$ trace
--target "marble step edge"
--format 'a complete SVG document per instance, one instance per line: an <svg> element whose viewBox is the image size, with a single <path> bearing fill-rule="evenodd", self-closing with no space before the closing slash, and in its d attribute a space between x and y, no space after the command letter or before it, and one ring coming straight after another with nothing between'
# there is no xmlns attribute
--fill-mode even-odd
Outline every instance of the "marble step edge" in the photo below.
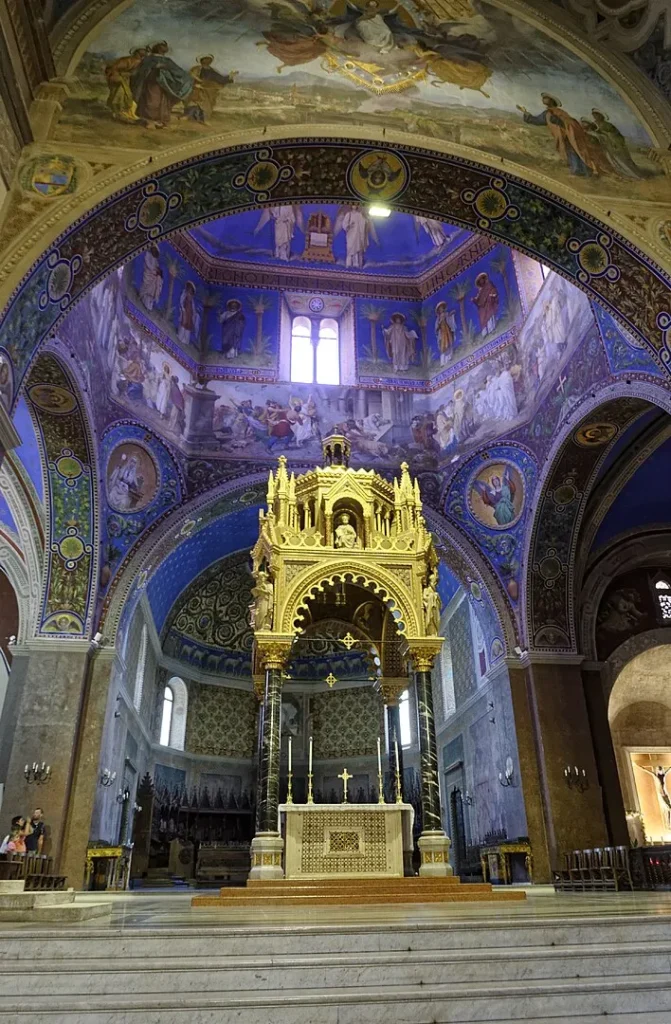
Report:
<svg viewBox="0 0 671 1024"><path fill-rule="evenodd" d="M621 975L617 978L589 979L555 979L549 980L497 981L494 985L480 984L475 992L472 982L438 984L388 985L377 989L354 986L343 989L290 989L241 993L178 993L168 996L152 995L144 998L131 994L115 994L107 997L90 994L62 996L30 992L31 1010L42 1018L55 1014L73 1013L77 1011L109 1010L112 999L116 1013L127 1009L153 1011L173 1009L178 998L180 1009L216 1008L220 1010L296 1007L363 1004L392 1004L415 1002L426 1003L448 1001L452 1006L461 999L471 1003L498 1000L547 998L551 996L581 998L591 995L606 994L610 996L638 995L655 992L668 994L668 1008L671 1012L671 977L655 975ZM2 999L0 1017L20 1012L26 1005L25 994L18 1000Z"/></svg>
<svg viewBox="0 0 671 1024"><path fill-rule="evenodd" d="M116 957L110 960L108 948L103 958L79 958L64 970L62 959L42 957L22 961L0 960L0 976L35 974L41 977L51 974L76 975L80 974L179 973L251 970L302 970L308 968L352 968L410 966L448 966L473 962L473 950L442 951L431 949L423 951L409 950L359 952L355 954L325 953L298 956L294 954L209 956L204 962L202 955L145 956L141 962L134 958ZM668 955L671 961L671 941L666 944L656 944L653 951L637 943L610 945L582 945L521 947L503 950L492 947L478 947L478 957L484 964L579 959L596 959L628 957L649 958Z"/></svg>
<svg viewBox="0 0 671 1024"><path fill-rule="evenodd" d="M660 929L667 935L671 922L671 915L621 914L578 917L535 917L530 915L506 917L500 913L495 917L409 921L314 922L299 924L280 921L257 924L228 920L224 929L221 923L213 924L124 927L113 924L103 927L90 926L85 933L55 926L49 930L24 928L8 936L0 931L0 959L15 958L25 944L37 943L43 953L47 944L83 945L86 951L95 939L102 942L100 955L109 956L109 944L112 940L146 947L147 942L179 939L188 944L217 940L226 947L239 941L272 940L301 940L307 937L354 942L392 937L397 945L417 939L443 937L448 949L461 940L460 932L468 936L489 932L478 939L473 948L479 948L488 937L495 944L540 938L538 933L544 933L544 947L565 939L564 932L584 932L584 945L589 946L604 940L596 937L604 931L610 938L614 932L629 931L642 942L641 930L655 942ZM73 949L63 952L66 957L73 955Z"/></svg>
<svg viewBox="0 0 671 1024"><path fill-rule="evenodd" d="M377 891L370 893L363 893L350 891L340 892L324 892L312 894L277 894L271 893L233 898L218 896L197 896L192 898L191 906L195 908L210 907L232 908L239 907L325 906L410 905L422 906L429 904L454 904L523 902L526 898L525 893L464 892L456 891L408 893Z"/></svg>

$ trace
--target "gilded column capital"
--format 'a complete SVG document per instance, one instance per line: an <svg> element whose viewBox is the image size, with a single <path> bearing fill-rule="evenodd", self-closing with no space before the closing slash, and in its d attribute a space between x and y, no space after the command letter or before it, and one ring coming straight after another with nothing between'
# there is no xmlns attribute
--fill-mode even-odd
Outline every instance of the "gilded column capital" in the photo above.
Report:
<svg viewBox="0 0 671 1024"><path fill-rule="evenodd" d="M264 674L255 672L253 675L253 684L255 696L259 702L262 702L264 698L265 688L265 679Z"/></svg>
<svg viewBox="0 0 671 1024"><path fill-rule="evenodd" d="M281 669L285 667L288 660L290 650L294 639L294 635L280 635L268 632L257 632L255 636L256 650L256 664L263 669Z"/></svg>
<svg viewBox="0 0 671 1024"><path fill-rule="evenodd" d="M398 705L399 700L401 696L408 688L408 677L402 677L392 678L384 677L379 680L378 688L385 704L391 707Z"/></svg>
<svg viewBox="0 0 671 1024"><path fill-rule="evenodd" d="M411 661L415 672L431 671L436 657L440 652L444 641L443 637L434 636L423 638L407 638L403 647L403 656Z"/></svg>

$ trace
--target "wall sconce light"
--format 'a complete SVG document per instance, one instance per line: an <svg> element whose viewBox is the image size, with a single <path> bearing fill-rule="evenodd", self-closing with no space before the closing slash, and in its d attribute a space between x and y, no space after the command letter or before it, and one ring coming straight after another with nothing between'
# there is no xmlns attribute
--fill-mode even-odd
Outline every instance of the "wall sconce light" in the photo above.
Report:
<svg viewBox="0 0 671 1024"><path fill-rule="evenodd" d="M499 784L504 787L509 787L514 785L514 769L513 762L511 757L507 757L504 771L498 773Z"/></svg>
<svg viewBox="0 0 671 1024"><path fill-rule="evenodd" d="M586 770L577 766L566 766L564 769L564 775L566 783L570 789L575 789L579 792L583 792L590 787L586 774Z"/></svg>
<svg viewBox="0 0 671 1024"><path fill-rule="evenodd" d="M128 787L125 787L124 790L117 794L116 801L121 804L126 803L130 798L130 791Z"/></svg>
<svg viewBox="0 0 671 1024"><path fill-rule="evenodd" d="M473 796L466 790L463 795L463 803L468 806L472 806L474 801L473 800Z"/></svg>
<svg viewBox="0 0 671 1024"><path fill-rule="evenodd" d="M102 771L100 778L100 785L104 787L108 787L112 785L116 779L118 773L114 772L113 773L110 769L106 768Z"/></svg>
<svg viewBox="0 0 671 1024"><path fill-rule="evenodd" d="M48 782L51 776L51 767L44 762L41 765L34 761L32 765L26 764L24 770L24 777L28 784L42 784Z"/></svg>

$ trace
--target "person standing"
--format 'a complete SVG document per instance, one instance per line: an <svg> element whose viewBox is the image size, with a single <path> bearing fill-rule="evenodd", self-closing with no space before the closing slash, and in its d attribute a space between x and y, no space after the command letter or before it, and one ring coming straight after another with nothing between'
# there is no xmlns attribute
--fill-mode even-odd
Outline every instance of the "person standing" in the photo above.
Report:
<svg viewBox="0 0 671 1024"><path fill-rule="evenodd" d="M26 853L36 853L42 855L45 837L45 824L43 818L43 809L38 807L34 809L30 824L32 831L26 833L25 840Z"/></svg>

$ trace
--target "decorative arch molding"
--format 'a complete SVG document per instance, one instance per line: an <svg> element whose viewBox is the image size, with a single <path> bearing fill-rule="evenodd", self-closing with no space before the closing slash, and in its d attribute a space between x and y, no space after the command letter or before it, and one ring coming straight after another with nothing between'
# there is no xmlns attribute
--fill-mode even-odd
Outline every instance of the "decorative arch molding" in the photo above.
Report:
<svg viewBox="0 0 671 1024"><path fill-rule="evenodd" d="M662 422L656 421L648 426L641 436L635 439L611 470L597 486L589 498L579 539L575 562L575 577L578 587L582 585L587 566L591 560L599 557L599 552L592 552L593 544L600 527L618 496L637 471L647 460L671 435L671 417L664 417Z"/></svg>
<svg viewBox="0 0 671 1024"><path fill-rule="evenodd" d="M97 471L94 439L77 384L58 356L50 352L43 352L32 365L26 384L26 395L37 428L36 433L43 461L47 468L47 485L45 489L46 539L41 604L36 633L43 636L87 637L92 630L98 572L98 524L96 518L98 503Z"/></svg>
<svg viewBox="0 0 671 1024"><path fill-rule="evenodd" d="M620 674L626 665L643 652L662 646L671 645L671 627L667 628L660 627L629 638L615 649L603 664L602 673L605 700L607 706L614 686Z"/></svg>
<svg viewBox="0 0 671 1024"><path fill-rule="evenodd" d="M0 324L5 346L13 359L17 386L42 342L70 309L104 276L155 241L182 229L232 212L301 201L358 203L362 197L351 187L352 168L376 147L346 138L287 139L228 148L165 168L113 195L73 225L43 254L17 289ZM400 186L393 207L403 212L445 219L472 231L480 231L543 261L600 303L667 366L671 360L671 281L664 271L606 225L544 189L471 160L406 145L380 144L376 149L403 167L405 184Z"/></svg>
<svg viewBox="0 0 671 1024"><path fill-rule="evenodd" d="M34 635L37 630L44 558L44 536L38 510L40 503L31 481L18 460L8 453L0 466L0 491L7 502L18 530L18 552L14 543L5 538L0 543L0 564L8 567L13 565L17 581L12 580L19 601L20 621L19 642L24 642Z"/></svg>
<svg viewBox="0 0 671 1024"><path fill-rule="evenodd" d="M308 610L308 602L324 589L324 585L332 585L338 582L351 582L373 592L389 609L401 635L413 637L422 636L424 632L424 624L415 605L409 588L404 585L398 572L380 565L361 569L354 558L312 567L301 573L289 584L288 591L283 607L282 621L279 625L279 632L290 634L301 627L302 614Z"/></svg>
<svg viewBox="0 0 671 1024"><path fill-rule="evenodd" d="M579 636L581 649L587 658L597 660L596 636L596 621L599 607L607 586L618 576L637 568L654 563L671 571L671 527L662 524L656 527L628 531L613 538L597 557L585 579L580 596L579 621Z"/></svg>
<svg viewBox="0 0 671 1024"><path fill-rule="evenodd" d="M574 611L575 577L575 556L578 537L588 498L601 465L622 432L652 404L671 412L671 393L658 383L639 380L630 383L620 382L589 391L573 408L548 455L533 498L535 514L525 553L525 585L522 601L526 611L527 634L526 641L530 650L550 652L577 652L577 635ZM601 443L581 445L575 439L580 428L596 423L607 423L614 433L605 432Z"/></svg>

